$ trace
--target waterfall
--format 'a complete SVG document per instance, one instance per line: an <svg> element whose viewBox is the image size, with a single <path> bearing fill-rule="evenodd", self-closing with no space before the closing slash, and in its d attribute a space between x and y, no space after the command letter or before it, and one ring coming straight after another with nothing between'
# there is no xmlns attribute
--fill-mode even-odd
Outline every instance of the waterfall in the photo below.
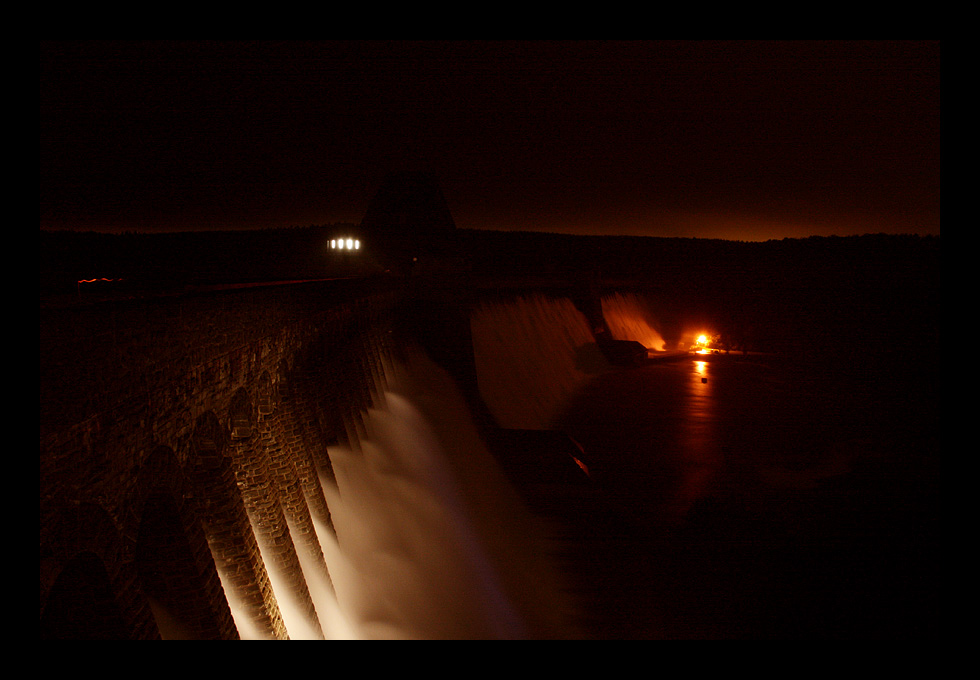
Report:
<svg viewBox="0 0 980 680"><path fill-rule="evenodd" d="M505 302L487 302L475 309L471 316L473 345L480 392L488 408L502 427L520 429L547 429L562 407L591 376L608 367L598 348L588 321L569 299L548 297L537 293Z"/></svg>
<svg viewBox="0 0 980 680"><path fill-rule="evenodd" d="M653 318L650 311L636 294L628 293L615 293L603 297L601 301L603 315L612 337L618 340L632 340L640 343L650 350L663 351L666 344L660 332L656 328L656 322Z"/></svg>
<svg viewBox="0 0 980 680"><path fill-rule="evenodd" d="M269 575L290 639L318 638L318 628L327 639L511 639L572 637L574 609L553 562L546 528L529 512L489 452L452 377L421 352L408 352L401 361L384 363L374 402L349 429L350 445L329 447L332 474L320 478L333 526L315 526L331 583L316 583L322 570L302 565L318 621L308 622L289 602L287 589L271 567ZM566 404L592 377L611 368L597 347L590 323L570 299L529 294L508 302L484 302L471 313L473 348L481 396L501 427L519 429L547 429ZM602 299L603 313L614 338L636 340L660 350L664 344L640 298L615 293ZM239 622L241 637L250 639L247 623Z"/></svg>
<svg viewBox="0 0 980 680"><path fill-rule="evenodd" d="M349 446L329 449L334 479L321 478L335 532L319 526L318 530L336 596L336 614L342 618L346 635L364 639L511 639L564 637L569 609L560 588L561 579L551 567L546 540L483 444L462 398L449 376L424 356L416 355L408 363L389 366L388 388L364 416L364 434ZM327 637L335 634L321 621Z"/></svg>
<svg viewBox="0 0 980 680"><path fill-rule="evenodd" d="M518 429L547 429L553 426L555 417L567 403L595 375L609 369L609 364L600 351L588 320L569 298L533 294L506 301L483 302L471 314L472 339L480 392L488 408L502 427ZM665 342L652 313L642 297L631 293L615 293L601 298L603 317L613 338L617 340L633 340L654 351L665 350Z"/></svg>

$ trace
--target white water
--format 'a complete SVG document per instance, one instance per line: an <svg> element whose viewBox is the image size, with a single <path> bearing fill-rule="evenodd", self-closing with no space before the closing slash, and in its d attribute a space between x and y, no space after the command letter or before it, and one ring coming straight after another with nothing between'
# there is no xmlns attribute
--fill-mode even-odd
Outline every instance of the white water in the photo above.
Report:
<svg viewBox="0 0 980 680"><path fill-rule="evenodd" d="M447 374L423 356L415 356L409 364L392 367L391 386L364 420L366 435L351 448L334 448L329 451L336 481L321 479L336 532L336 543L322 527L324 550L340 608L356 637L370 639L509 639L562 636L563 617L568 613L546 554L546 544L536 533L535 524L483 445L459 394Z"/></svg>
<svg viewBox="0 0 980 680"><path fill-rule="evenodd" d="M328 639L498 639L573 637L569 622L572 612L559 575L551 564L546 533L521 502L482 442L462 397L449 375L420 353L407 361L385 367L375 405L364 414L364 426L350 446L329 449L335 479L321 478L334 529L317 524L316 529L332 583L316 583L318 569L302 565L324 637ZM589 323L569 300L532 296L505 303L486 304L473 312L471 326L481 394L502 427L544 429L569 398L596 373L610 368L598 352ZM615 295L602 301L611 331L621 339L635 339L654 348L661 339L637 298ZM290 639L318 638L315 628L290 602L278 573L268 571ZM230 603L242 639L256 639L234 603Z"/></svg>
<svg viewBox="0 0 980 680"><path fill-rule="evenodd" d="M322 572L307 564L302 565L323 638L336 639L512 639L569 637L569 607L549 558L547 541L485 447L452 379L426 357L418 354L408 362L387 367L385 381L389 386L365 415L363 432L351 446L329 449L335 479L320 478L334 527L316 526L332 583L317 583L315 575ZM260 544L289 639L320 639L315 623L307 620L302 608L291 602L287 586ZM241 639L259 639L253 627L229 597Z"/></svg>

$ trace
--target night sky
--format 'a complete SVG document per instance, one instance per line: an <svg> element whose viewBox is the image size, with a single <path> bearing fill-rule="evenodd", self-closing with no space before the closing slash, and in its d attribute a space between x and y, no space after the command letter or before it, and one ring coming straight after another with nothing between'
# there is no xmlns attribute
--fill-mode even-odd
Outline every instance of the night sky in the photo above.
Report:
<svg viewBox="0 0 980 680"><path fill-rule="evenodd" d="M41 42L41 230L166 231L292 227L359 221L388 171L425 169L436 177L460 228L719 238L745 240L864 233L940 234L940 42L381 42Z"/></svg>

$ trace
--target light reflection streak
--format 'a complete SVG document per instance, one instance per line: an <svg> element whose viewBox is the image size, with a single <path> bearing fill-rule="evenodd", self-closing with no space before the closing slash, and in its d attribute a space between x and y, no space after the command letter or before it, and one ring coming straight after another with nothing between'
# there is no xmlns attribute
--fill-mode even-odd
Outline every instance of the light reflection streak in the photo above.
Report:
<svg viewBox="0 0 980 680"><path fill-rule="evenodd" d="M707 361L695 360L693 364L693 379L689 380L685 392L682 423L684 444L680 459L681 477L674 502L675 519L682 519L697 500L705 495L722 462L715 438L715 428L717 416L712 384L709 380L709 366Z"/></svg>

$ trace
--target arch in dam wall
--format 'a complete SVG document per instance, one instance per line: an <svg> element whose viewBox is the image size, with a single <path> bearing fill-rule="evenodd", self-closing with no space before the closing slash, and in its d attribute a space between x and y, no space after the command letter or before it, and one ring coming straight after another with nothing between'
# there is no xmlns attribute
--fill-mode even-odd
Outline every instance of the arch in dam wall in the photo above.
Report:
<svg viewBox="0 0 980 680"><path fill-rule="evenodd" d="M40 484L41 638L230 639L240 637L236 621L244 617L258 637L288 638L269 569L290 578L291 606L314 607L299 563L314 564L326 578L326 563L315 538L316 522L330 522L318 475L330 472L326 446L345 441L378 385L378 368L388 341L383 320L395 298L384 291L342 298L308 286L305 291L273 291L156 301L145 306L68 311L62 322L42 314ZM55 333L44 333L44 322L58 326Z"/></svg>
<svg viewBox="0 0 980 680"><path fill-rule="evenodd" d="M103 640L130 639L159 639L159 633L147 600L138 584L135 566L116 523L110 515L96 503L81 503L61 509L51 521L41 543L40 558L41 611L40 622L40 639L80 639ZM78 611L84 611L86 616L78 617Z"/></svg>
<svg viewBox="0 0 980 680"><path fill-rule="evenodd" d="M241 636L246 621L250 637L287 638L287 617L297 610L317 622L311 583L331 583L317 531L332 524L320 478L333 475L327 447L358 448L365 431L363 414L387 388L386 367L399 342L416 341L465 386L474 360L473 298L421 300L402 306L400 294L368 288L342 297L313 285L233 292L69 312L66 321L42 315L41 537L42 567L41 618L53 637L86 637L86 630L50 625L59 611L66 623L89 614L83 601L64 606L64 584L85 576L89 591L112 594L92 603L106 602L103 628L118 636L141 639L184 637L224 640ZM493 333L528 350L522 332L541 324L542 365L556 369L556 352L567 345L569 369L577 380L588 376L575 362L580 346L595 342L594 331L571 299L532 305L529 318L500 310L486 318ZM87 512L71 520L114 550L100 551L67 543L59 522L86 507ZM514 365L491 365L495 375L514 375ZM552 374L549 387L567 377ZM527 404L527 384L517 388ZM54 324L56 333L44 333L45 323Z"/></svg>
<svg viewBox="0 0 980 680"><path fill-rule="evenodd" d="M195 504L199 496L192 487L192 483L169 448L161 445L147 459L139 471L139 478L132 502L138 522L134 550L141 588L149 600L162 634L169 639L225 639L237 637L237 633L209 547L200 514Z"/></svg>

